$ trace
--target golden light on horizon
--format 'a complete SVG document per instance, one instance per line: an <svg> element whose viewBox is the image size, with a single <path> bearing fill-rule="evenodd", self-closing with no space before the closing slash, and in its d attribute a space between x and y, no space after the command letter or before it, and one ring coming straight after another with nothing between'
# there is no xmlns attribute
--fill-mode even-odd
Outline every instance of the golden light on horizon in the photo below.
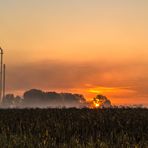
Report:
<svg viewBox="0 0 148 148"><path fill-rule="evenodd" d="M90 88L88 92L97 94L101 94L103 92L101 90L91 89Z"/></svg>
<svg viewBox="0 0 148 148"><path fill-rule="evenodd" d="M135 0L134 2L128 1L100 1L102 0L89 1L83 0L59 2L47 0L41 2L36 0L26 1L0 1L0 6L1 10L0 17L2 22L0 29L1 34L0 39L0 44L5 50L5 61L8 66L7 77L7 87L8 92L20 94L30 88L39 88L43 90L62 91L83 94L88 101L98 94L103 94L113 101L113 103L140 103L147 104L148 72L147 68L148 60L148 44L147 40L148 36L148 1L141 1Z"/></svg>
<svg viewBox="0 0 148 148"><path fill-rule="evenodd" d="M93 102L94 106L97 108L101 107L101 103L99 99L95 99Z"/></svg>
<svg viewBox="0 0 148 148"><path fill-rule="evenodd" d="M100 94L109 93L113 93L121 91L121 88L105 87L93 87L95 88L91 88L87 90L89 93Z"/></svg>
<svg viewBox="0 0 148 148"><path fill-rule="evenodd" d="M95 107L98 108L100 107L100 104L96 103L95 102Z"/></svg>
<svg viewBox="0 0 148 148"><path fill-rule="evenodd" d="M126 86L128 87L109 87L95 86L92 84L84 84L84 87L77 89L70 89L67 91L74 93L78 93L83 94L86 99L91 102L92 100L92 107L96 107L95 103L93 103L93 98L94 98L98 95L103 95L107 97L111 102L113 104L119 104L121 103L122 105L124 101L125 103L129 101L129 98L132 98L132 96L136 95L138 93L134 90L131 89L133 88ZM132 101L131 102L135 99L133 97ZM124 99L124 100L122 99L123 97ZM127 98L125 97L128 96ZM120 101L123 100L122 102ZM100 106L100 103L99 104Z"/></svg>

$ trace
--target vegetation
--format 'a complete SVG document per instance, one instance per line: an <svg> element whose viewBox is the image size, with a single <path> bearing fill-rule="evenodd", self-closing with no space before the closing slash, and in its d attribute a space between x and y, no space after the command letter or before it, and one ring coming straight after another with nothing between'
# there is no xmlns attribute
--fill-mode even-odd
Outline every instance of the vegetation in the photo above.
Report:
<svg viewBox="0 0 148 148"><path fill-rule="evenodd" d="M86 107L97 108L106 107L104 108L111 107L111 102L107 97L102 95L98 95L93 99L89 101L82 95L80 94L65 93L49 92L45 92L41 90L36 89L32 89L31 90L24 92L24 94L21 98L20 96L16 96L13 94L7 94L3 99L1 105L0 103L0 108L52 108L62 107L73 108L71 107L81 108Z"/></svg>
<svg viewBox="0 0 148 148"><path fill-rule="evenodd" d="M12 148L10 147L27 148L42 148L47 147L54 148L76 148L96 148L120 148L118 147L125 148L148 148L148 109L137 108L135 109L127 108L117 109L119 108L109 109L78 109L72 108L70 109L24 109L20 110L18 109L14 109L0 110L0 147L5 147Z"/></svg>
<svg viewBox="0 0 148 148"><path fill-rule="evenodd" d="M24 94L22 97L18 96L14 96L14 94L8 94L4 97L1 105L0 106L2 108L8 108L12 107L23 108L40 108L55 107L53 108L60 107L64 107L62 106L71 107L78 107L78 108L82 107L87 106L87 104L86 100L83 95L79 94L65 93L49 92L45 92L41 90L35 89L31 89L31 90L24 92Z"/></svg>

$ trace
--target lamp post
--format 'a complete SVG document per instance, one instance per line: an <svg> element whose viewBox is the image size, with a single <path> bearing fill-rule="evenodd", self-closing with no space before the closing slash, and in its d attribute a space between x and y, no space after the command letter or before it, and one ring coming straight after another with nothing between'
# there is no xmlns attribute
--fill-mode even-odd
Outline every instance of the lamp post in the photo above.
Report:
<svg viewBox="0 0 148 148"><path fill-rule="evenodd" d="M2 98L3 84L3 50L0 46L0 52L1 56L0 63L0 102L2 102Z"/></svg>

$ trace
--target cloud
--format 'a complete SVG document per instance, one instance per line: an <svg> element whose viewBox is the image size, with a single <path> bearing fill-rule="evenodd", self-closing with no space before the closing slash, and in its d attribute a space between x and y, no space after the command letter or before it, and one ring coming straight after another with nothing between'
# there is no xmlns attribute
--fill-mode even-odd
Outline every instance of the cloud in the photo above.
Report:
<svg viewBox="0 0 148 148"><path fill-rule="evenodd" d="M86 92L86 90L90 90L96 88L104 88L102 92L106 92L110 96L118 98L118 97L123 98L131 96L130 97L136 98L137 96L140 97L148 96L147 92L148 84L147 85L148 79L148 70L146 69L147 65L142 63L118 63L96 62L78 63L58 61L45 61L41 62L31 63L26 64L8 67L7 74L7 90L10 91L27 90L33 88L37 88L47 90L53 90L57 91L58 90L62 91L77 90L84 92ZM112 93L107 91L111 90L111 89L116 90L120 91Z"/></svg>
<svg viewBox="0 0 148 148"><path fill-rule="evenodd" d="M91 75L95 72L94 67L86 64L78 64L70 63L70 64L62 62L45 62L40 63L32 63L24 65L12 67L9 68L7 76L8 77L7 81L9 85L8 84L8 89L24 89L32 87L37 87L53 89L70 88L77 87L77 83L78 84L85 81Z"/></svg>

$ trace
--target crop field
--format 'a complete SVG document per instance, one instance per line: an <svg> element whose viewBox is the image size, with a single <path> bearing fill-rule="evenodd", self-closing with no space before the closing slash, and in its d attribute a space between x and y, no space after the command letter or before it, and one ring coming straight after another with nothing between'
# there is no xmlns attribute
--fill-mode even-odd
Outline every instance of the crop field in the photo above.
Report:
<svg viewBox="0 0 148 148"><path fill-rule="evenodd" d="M138 109L124 108L120 109L116 108L112 109L78 109L73 108L69 109L8 109L0 109L0 148L49 148L98 148L148 148L148 109L136 108Z"/></svg>

